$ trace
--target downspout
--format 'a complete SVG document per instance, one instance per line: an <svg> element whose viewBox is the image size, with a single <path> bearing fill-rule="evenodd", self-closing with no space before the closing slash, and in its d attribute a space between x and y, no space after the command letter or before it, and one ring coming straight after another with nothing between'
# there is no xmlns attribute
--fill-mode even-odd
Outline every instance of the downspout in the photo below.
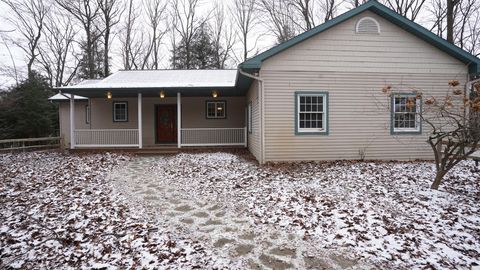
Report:
<svg viewBox="0 0 480 270"><path fill-rule="evenodd" d="M470 98L472 93L472 87L474 83L480 82L480 78L472 80L466 82L465 87L465 98L466 96L469 100ZM464 121L463 125L466 126L467 117L469 118L468 121L470 121L470 111L468 108L468 106L464 106Z"/></svg>
<svg viewBox="0 0 480 270"><path fill-rule="evenodd" d="M240 67L239 69L239 73L245 76L253 79L258 81L260 85L259 89L260 105L260 127L261 147L260 160L259 162L262 166L265 162L265 141L264 130L265 132L264 125L264 79L259 76L256 76L243 71Z"/></svg>

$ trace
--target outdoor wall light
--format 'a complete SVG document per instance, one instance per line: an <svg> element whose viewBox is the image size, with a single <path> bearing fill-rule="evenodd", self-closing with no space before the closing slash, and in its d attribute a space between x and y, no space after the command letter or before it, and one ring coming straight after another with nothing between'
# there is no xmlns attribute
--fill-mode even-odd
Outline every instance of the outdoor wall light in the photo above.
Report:
<svg viewBox="0 0 480 270"><path fill-rule="evenodd" d="M162 89L162 91L160 91L160 98L163 98L161 99L165 98L165 93Z"/></svg>
<svg viewBox="0 0 480 270"><path fill-rule="evenodd" d="M216 91L212 91L212 97L215 98L218 96L218 92Z"/></svg>
<svg viewBox="0 0 480 270"><path fill-rule="evenodd" d="M109 92L107 92L107 98L110 99L112 98L112 94L109 90Z"/></svg>

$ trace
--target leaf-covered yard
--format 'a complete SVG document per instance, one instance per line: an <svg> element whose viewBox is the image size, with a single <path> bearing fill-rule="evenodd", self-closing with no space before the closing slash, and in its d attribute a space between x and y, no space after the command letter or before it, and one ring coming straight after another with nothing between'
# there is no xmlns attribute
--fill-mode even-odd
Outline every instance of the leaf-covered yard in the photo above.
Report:
<svg viewBox="0 0 480 270"><path fill-rule="evenodd" d="M430 162L366 162L346 161L334 162L275 164L259 167L237 155L225 154L181 154L176 156L160 158L151 171L172 186L181 186L187 195L220 199L235 209L242 209L257 224L272 224L279 229L302 235L305 240L318 248L346 250L384 267L469 269L480 264L480 167L475 167L474 162L464 161L449 174L439 192L429 189L434 175L434 165Z"/></svg>
<svg viewBox="0 0 480 270"><path fill-rule="evenodd" d="M80 155L40 152L0 155L0 220L0 256L2 264L14 268L136 268L242 268L246 267L303 268L345 268L468 269L479 267L480 257L480 168L467 160L449 173L439 191L429 189L434 173L434 165L430 162L359 162L355 161L286 163L258 166L246 152L226 153L183 153L169 156L147 157L129 157L113 154Z"/></svg>
<svg viewBox="0 0 480 270"><path fill-rule="evenodd" d="M134 211L128 207L123 196L113 193L110 183L106 182L106 176L112 169L128 162L129 157L113 154L75 155L53 152L32 152L34 153L0 154L0 268L43 269L78 269L82 268L105 269L135 269L147 265L159 267L167 265L175 266L179 268L206 267L210 265L210 261L201 245L163 230L138 209Z"/></svg>

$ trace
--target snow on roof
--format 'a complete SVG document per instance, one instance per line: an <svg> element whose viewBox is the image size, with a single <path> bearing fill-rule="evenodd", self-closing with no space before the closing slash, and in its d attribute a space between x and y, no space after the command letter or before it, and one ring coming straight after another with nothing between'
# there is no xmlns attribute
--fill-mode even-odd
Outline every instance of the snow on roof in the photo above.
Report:
<svg viewBox="0 0 480 270"><path fill-rule="evenodd" d="M63 87L66 88L98 89L121 88L165 88L176 87L180 88L197 87L234 87L236 82L237 74L237 70L132 70L127 71L119 71L100 81L95 83L81 83L77 85Z"/></svg>
<svg viewBox="0 0 480 270"><path fill-rule="evenodd" d="M59 93L55 95L48 98L48 100L55 101L63 101L68 100L67 96ZM82 96L74 95L74 100L87 100L88 98Z"/></svg>
<svg viewBox="0 0 480 270"><path fill-rule="evenodd" d="M101 79L86 79L82 81L77 84L78 85L88 85L97 83L103 80Z"/></svg>

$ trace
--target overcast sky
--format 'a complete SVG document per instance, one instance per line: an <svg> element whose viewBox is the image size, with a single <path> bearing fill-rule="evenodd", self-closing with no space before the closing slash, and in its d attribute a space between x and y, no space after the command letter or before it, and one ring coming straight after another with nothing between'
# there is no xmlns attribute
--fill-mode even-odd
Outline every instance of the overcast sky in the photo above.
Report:
<svg viewBox="0 0 480 270"><path fill-rule="evenodd" d="M22 51L14 46L10 44L10 53L5 44L5 40L0 37L0 66L7 66L12 67L14 61L17 68L16 69L25 73L26 69L24 55ZM252 40L258 38L257 50L260 52L274 45L275 41L275 37L269 33L264 26L264 25L260 24L255 28ZM124 67L121 59L118 39L118 35L121 30L120 23L114 30L114 34L110 56L111 58L111 71L114 72ZM4 16L10 12L8 7L4 3L0 2L0 31L14 30L15 28L8 23L2 16ZM170 60L170 39L167 35L163 40L163 49L162 53L163 57L161 67L166 69L170 67L169 58ZM204 0L199 10L203 17L204 15L212 9L213 3L217 0ZM0 75L0 88L13 84L14 80L8 77ZM422 25L428 25L425 14L422 14L425 16L420 16L418 20ZM238 40L235 49L236 53L239 57L241 54L241 45ZM345 4L344 7L337 12L336 16L348 10ZM83 32L79 28L77 40L81 39ZM225 6L227 6L227 1L233 1L231 0L224 0ZM7 34L15 36L15 32ZM227 20L228 20L232 17L226 16ZM229 64L234 67L233 63Z"/></svg>

